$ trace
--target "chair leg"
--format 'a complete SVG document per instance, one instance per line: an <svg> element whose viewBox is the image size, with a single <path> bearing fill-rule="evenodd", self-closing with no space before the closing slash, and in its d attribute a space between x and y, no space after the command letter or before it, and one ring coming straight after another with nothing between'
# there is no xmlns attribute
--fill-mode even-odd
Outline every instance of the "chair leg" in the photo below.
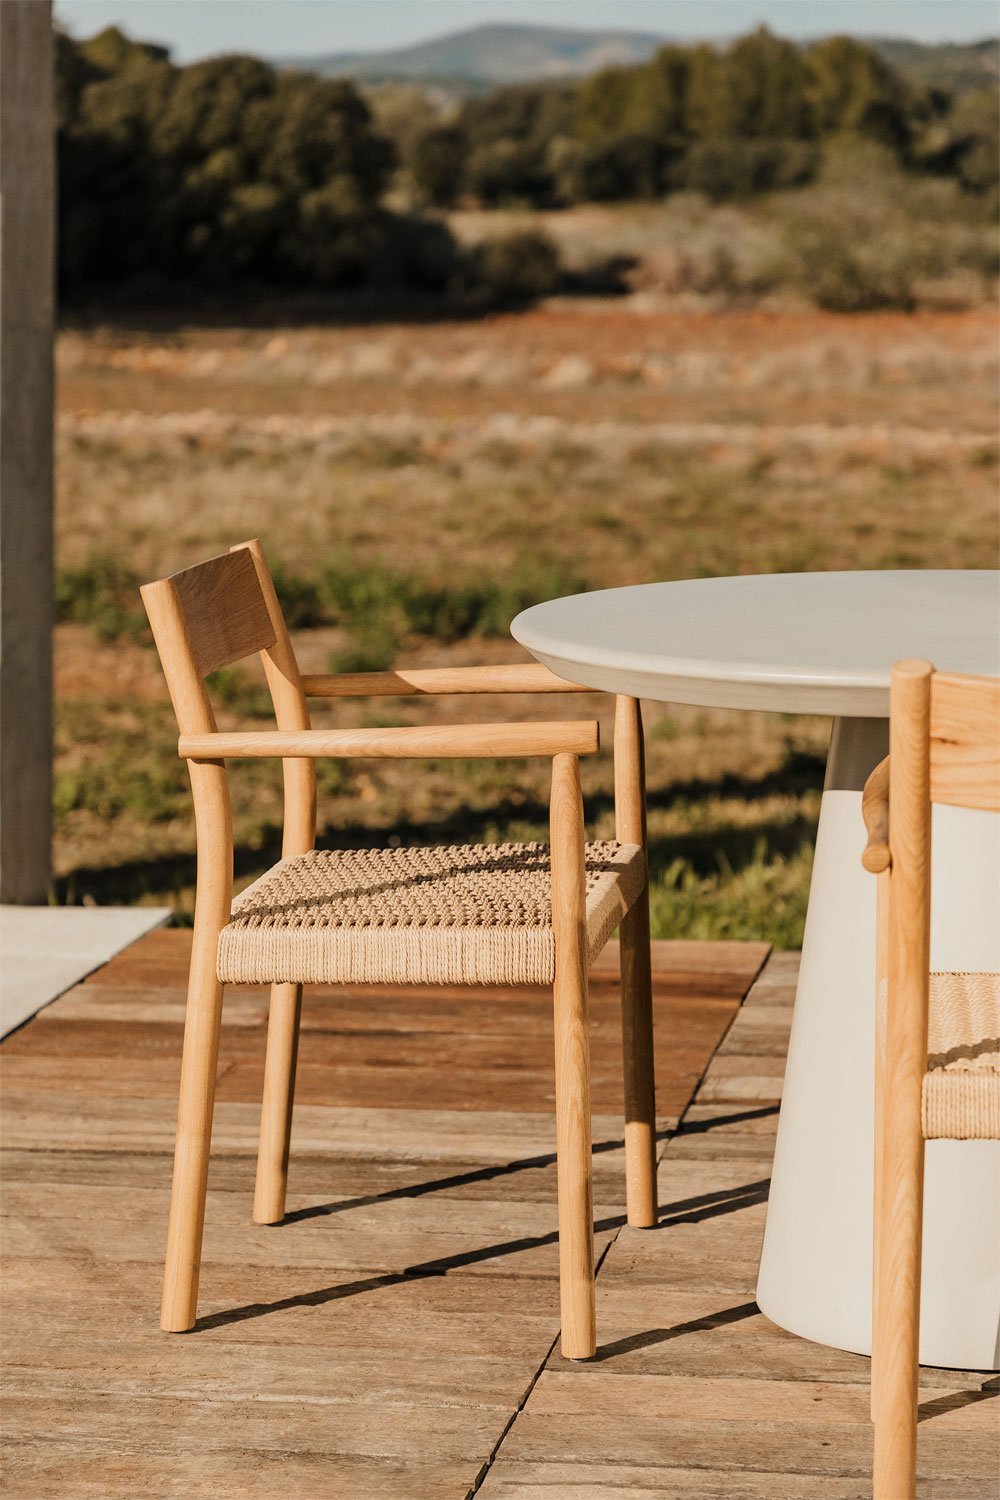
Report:
<svg viewBox="0 0 1000 1500"><path fill-rule="evenodd" d="M560 1265L561 1349L565 1358L586 1359L596 1352L589 1032L583 823L578 760L572 755L554 757L552 800L552 897L555 946L554 1013L558 1207Z"/></svg>
<svg viewBox="0 0 1000 1500"><path fill-rule="evenodd" d="M874 1448L874 1500L914 1500L916 1489L917 1417L919 1374L919 1322L924 1143L919 1124L892 1110L891 1081L886 1082L891 1097L884 1118L881 1200L878 1231L879 1265L874 1342L877 1360Z"/></svg>
<svg viewBox="0 0 1000 1500"><path fill-rule="evenodd" d="M880 1348L880 1339L882 1331L879 1306L879 1290L882 1220L881 1198L882 1190L882 1128L879 1073L879 1060L877 1055L876 1067L874 1142L872 1265L872 1341L870 1371L870 1416L873 1423L877 1421L880 1383L882 1371L882 1356Z"/></svg>
<svg viewBox="0 0 1000 1500"><path fill-rule="evenodd" d="M878 1342L881 1329L878 1306L882 1204L883 1126L886 1067L887 1032L889 912L889 874L887 870L878 876L876 891L876 969L874 1047L873 1176L872 1295L872 1348L870 1374L870 1415L873 1422L877 1419L879 1384L882 1359Z"/></svg>
<svg viewBox="0 0 1000 1500"><path fill-rule="evenodd" d="M188 987L174 1165L168 1225L160 1328L168 1332L184 1332L195 1325L219 1043L223 989L216 976L217 928L206 934L196 929Z"/></svg>
<svg viewBox="0 0 1000 1500"><path fill-rule="evenodd" d="M557 1170L560 1263L561 1349L565 1358L586 1359L596 1352L596 1329L589 1054L586 977L581 985L571 977L557 975L554 993L556 1080Z"/></svg>
<svg viewBox="0 0 1000 1500"><path fill-rule="evenodd" d="M274 984L271 989L253 1216L254 1222L260 1224L278 1224L284 1216L302 993L301 984Z"/></svg>
<svg viewBox="0 0 1000 1500"><path fill-rule="evenodd" d="M646 888L620 927L622 1030L625 1103L625 1142L627 1213L628 1224L638 1227L654 1227L657 1222L656 1142L651 963L648 892Z"/></svg>

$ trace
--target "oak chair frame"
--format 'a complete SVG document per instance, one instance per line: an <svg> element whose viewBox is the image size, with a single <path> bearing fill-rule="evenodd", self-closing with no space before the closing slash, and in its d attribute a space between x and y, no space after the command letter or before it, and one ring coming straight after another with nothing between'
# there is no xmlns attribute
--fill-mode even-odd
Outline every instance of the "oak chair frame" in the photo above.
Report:
<svg viewBox="0 0 1000 1500"><path fill-rule="evenodd" d="M928 1067L928 1017L930 988L931 816L933 803L1000 813L1000 679L937 672L929 661L903 660L892 668L890 704L890 755L870 774L861 803L868 836L863 866L877 877L875 1092L875 1194L873 1228L872 1416L874 1423L874 1500L914 1500L916 1484L920 1288L925 1141L921 1113L923 1079Z"/></svg>
<svg viewBox="0 0 1000 1500"><path fill-rule="evenodd" d="M284 771L283 859L312 851L316 835L316 757L327 756L390 758L534 756L552 759L551 835L558 1211L562 1350L570 1358L588 1358L596 1350L584 830L579 758L600 748L597 721L484 724L354 730L312 730L306 698L418 694L586 692L536 664L301 677L262 546L256 539L141 589L179 727L178 752L188 763L196 823L197 882L161 1315L164 1331L183 1332L195 1325L223 994L217 971L218 935L229 920L233 889L233 835L226 758L279 757ZM620 925L627 1222L645 1228L656 1224L656 1151L648 884ZM302 984L276 983L271 988L253 1215L256 1224L278 1224L284 1216L302 992ZM210 673L256 653L261 657L275 712L275 732L219 733L204 678ZM644 750L640 703L622 695L616 699L614 754L616 839L646 846Z"/></svg>

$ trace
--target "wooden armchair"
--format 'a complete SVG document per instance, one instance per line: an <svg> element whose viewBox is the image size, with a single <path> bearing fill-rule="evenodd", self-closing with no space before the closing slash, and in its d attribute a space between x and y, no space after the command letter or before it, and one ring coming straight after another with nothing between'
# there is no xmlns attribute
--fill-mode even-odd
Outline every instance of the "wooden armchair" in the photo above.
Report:
<svg viewBox="0 0 1000 1500"><path fill-rule="evenodd" d="M875 1500L914 1500L916 1486L918 1367L924 1149L926 1139L1000 1139L1000 975L989 973L930 973L930 868L932 803L1000 812L1000 679L935 672L929 662L904 660L894 665L891 682L890 755L870 775L861 800L868 836L862 864L878 877L877 918L875 1088L875 1168L872 1393Z"/></svg>
<svg viewBox="0 0 1000 1500"><path fill-rule="evenodd" d="M647 1227L656 1222L654 1087L642 725L637 700L617 699L615 734L616 842L585 845L578 757L598 751L596 721L327 730L311 729L307 696L583 691L536 664L301 677L261 545L252 540L204 563L143 587L143 596L180 730L179 752L188 762L196 819L198 876L161 1321L165 1331L187 1331L195 1320L224 982L269 983L271 994L253 1220L278 1223L284 1212L302 985L310 982L553 983L562 1348L573 1359L596 1352L587 993L587 966L620 926L628 1219ZM394 758L540 756L552 759L551 848L530 844L435 850L315 851L317 756ZM226 759L279 756L283 764L285 807L282 860L233 902L233 843ZM209 673L258 652L262 659L277 721L274 732L219 733L204 680Z"/></svg>

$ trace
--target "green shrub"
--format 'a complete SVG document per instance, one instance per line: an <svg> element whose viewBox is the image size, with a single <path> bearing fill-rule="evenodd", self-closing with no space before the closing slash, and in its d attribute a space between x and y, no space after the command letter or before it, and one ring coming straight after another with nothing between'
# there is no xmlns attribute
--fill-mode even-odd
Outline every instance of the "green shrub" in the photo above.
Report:
<svg viewBox="0 0 1000 1500"><path fill-rule="evenodd" d="M524 203L546 203L552 196L553 181L543 147L515 140L502 140L475 148L469 156L466 177L469 190L485 205L494 206Z"/></svg>
<svg viewBox="0 0 1000 1500"><path fill-rule="evenodd" d="M398 642L390 630L384 629L372 622L365 622L360 632L347 647L332 654L329 661L329 670L335 674L385 671L392 667L396 658Z"/></svg>
<svg viewBox="0 0 1000 1500"><path fill-rule="evenodd" d="M818 149L810 141L731 140L706 140L691 147L679 171L683 185L690 190L701 192L715 201L748 197L758 193L800 186L815 176L820 160Z"/></svg>
<svg viewBox="0 0 1000 1500"><path fill-rule="evenodd" d="M686 937L699 941L726 939L750 941L766 931L768 940L783 949L801 948L813 851L808 842L787 856L769 848L765 840L759 840L749 861L735 869L720 848L717 855L717 872L703 872L687 859L677 858L662 871L651 870L650 885L651 926L654 937L667 937L683 932Z"/></svg>
<svg viewBox="0 0 1000 1500"><path fill-rule="evenodd" d="M375 564L360 566L346 561L326 569L320 584L338 622L356 630L376 626L399 637L410 634L449 643L472 637L496 637L506 635L513 615L539 600L581 591L587 584L557 561L543 558L526 563L511 577L472 574L453 582L433 581L418 574L403 573Z"/></svg>
<svg viewBox="0 0 1000 1500"><path fill-rule="evenodd" d="M415 184L425 201L437 207L450 207L462 193L468 152L468 140L464 131L455 126L438 126L425 132L416 140L409 158L409 166Z"/></svg>
<svg viewBox="0 0 1000 1500"><path fill-rule="evenodd" d="M369 280L381 289L404 288L423 293L441 293L461 284L463 253L447 225L436 218L423 218L415 214L384 214L378 247L369 269Z"/></svg>
<svg viewBox="0 0 1000 1500"><path fill-rule="evenodd" d="M393 664L401 642L409 635L451 644L468 638L505 638L514 615L530 605L560 595L578 592L586 587L585 580L556 561L543 558L530 561L508 578L474 574L449 582L431 580L417 574L406 574L374 564L360 567L346 561L325 570L321 585L336 622L349 629L352 644L335 656L332 671L384 670Z"/></svg>
<svg viewBox="0 0 1000 1500"><path fill-rule="evenodd" d="M828 311L850 313L880 310L910 310L916 305L912 279L905 265L891 256L868 256L850 245L838 234L817 234L797 246L799 288L820 308Z"/></svg>
<svg viewBox="0 0 1000 1500"><path fill-rule="evenodd" d="M272 700L265 682L254 680L242 665L231 665L218 670L206 677L206 686L212 700L223 704L242 717L251 718L272 718L274 712Z"/></svg>
<svg viewBox="0 0 1000 1500"><path fill-rule="evenodd" d="M503 307L521 306L553 294L561 284L562 274L558 248L549 236L532 230L523 230L486 240L471 252L469 274L473 298L490 306Z"/></svg>
<svg viewBox="0 0 1000 1500"><path fill-rule="evenodd" d="M919 251L912 225L909 233L892 233L889 226L890 208L886 201L865 203L853 196L832 194L818 199L812 210L793 215L786 225L784 261L779 278L789 283L824 310L848 313L881 310L910 310L915 304L914 279L920 270ZM875 222L882 217L881 232L875 232Z"/></svg>
<svg viewBox="0 0 1000 1500"><path fill-rule="evenodd" d="M55 615L57 622L70 621L91 626L102 640L112 640L123 637L140 638L147 629L146 617L138 594L139 578L115 559L103 554L95 554L82 567L57 569L55 580Z"/></svg>
<svg viewBox="0 0 1000 1500"><path fill-rule="evenodd" d="M271 574L286 623L290 629L312 628L322 623L324 612L324 604L321 589L313 579L290 572L280 560L276 559L270 563Z"/></svg>
<svg viewBox="0 0 1000 1500"><path fill-rule="evenodd" d="M573 198L582 201L606 201L657 198L668 185L669 167L677 153L668 142L654 135L636 132L594 142L581 149L573 165L569 180Z"/></svg>

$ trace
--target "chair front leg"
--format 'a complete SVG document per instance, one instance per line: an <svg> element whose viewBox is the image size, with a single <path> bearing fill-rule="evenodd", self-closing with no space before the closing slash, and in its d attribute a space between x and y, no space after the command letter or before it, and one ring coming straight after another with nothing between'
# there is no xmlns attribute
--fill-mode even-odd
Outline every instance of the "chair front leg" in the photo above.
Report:
<svg viewBox="0 0 1000 1500"><path fill-rule="evenodd" d="M271 989L253 1216L254 1223L277 1224L284 1218L302 993L302 984L274 984Z"/></svg>
<svg viewBox="0 0 1000 1500"><path fill-rule="evenodd" d="M897 1122L887 1112L883 1148L879 1245L879 1279L876 1308L875 1348L877 1353L876 1394L874 1413L874 1500L915 1500L916 1482L922 1191L924 1164L924 1140L906 1119Z"/></svg>
<svg viewBox="0 0 1000 1500"><path fill-rule="evenodd" d="M232 833L224 764L206 761L190 766L198 833L198 884L182 1058L176 1140L161 1311L161 1327L168 1332L184 1332L195 1325L220 1033L223 987L217 976L218 935L228 919L232 887Z"/></svg>
<svg viewBox="0 0 1000 1500"><path fill-rule="evenodd" d="M160 1327L169 1332L187 1331L195 1324L219 1043L223 989L216 977L216 953L219 927L196 935L189 979L171 1198L168 1228Z"/></svg>
<svg viewBox="0 0 1000 1500"><path fill-rule="evenodd" d="M561 1348L564 1357L583 1360L596 1353L591 1120L584 833L578 757L567 754L554 757L551 813L552 902L555 955L554 1004L558 1202L560 1264Z"/></svg>

